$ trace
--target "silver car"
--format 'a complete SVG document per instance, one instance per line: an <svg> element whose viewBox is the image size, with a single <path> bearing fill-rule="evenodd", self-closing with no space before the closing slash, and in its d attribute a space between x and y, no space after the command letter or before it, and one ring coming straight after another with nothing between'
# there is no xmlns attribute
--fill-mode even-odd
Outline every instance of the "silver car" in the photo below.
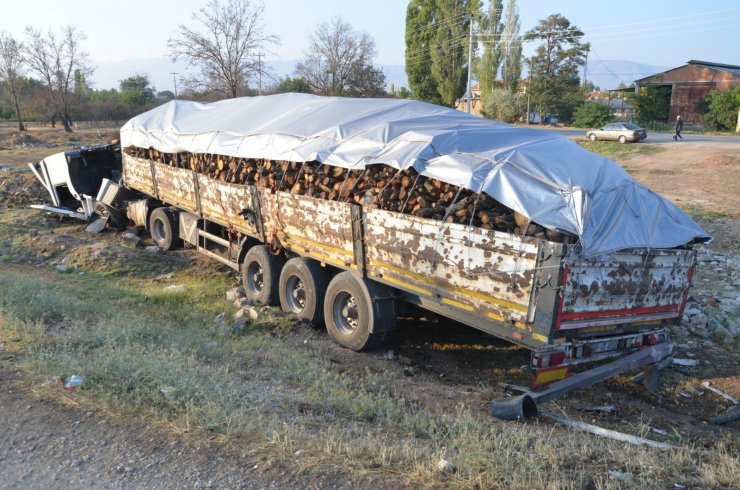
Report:
<svg viewBox="0 0 740 490"><path fill-rule="evenodd" d="M591 141L602 140L613 140L621 143L632 142L637 142L646 138L647 134L646 130L634 124L626 122L610 123L601 128L587 131L586 135Z"/></svg>

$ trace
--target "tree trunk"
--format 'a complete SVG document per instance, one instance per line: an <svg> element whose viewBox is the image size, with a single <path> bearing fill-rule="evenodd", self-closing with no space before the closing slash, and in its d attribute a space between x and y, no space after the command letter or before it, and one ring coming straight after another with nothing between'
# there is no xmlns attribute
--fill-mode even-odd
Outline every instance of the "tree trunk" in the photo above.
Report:
<svg viewBox="0 0 740 490"><path fill-rule="evenodd" d="M14 103L16 115L17 118L19 131L26 131L26 126L23 124L19 104L17 98L13 92L13 95Z"/></svg>
<svg viewBox="0 0 740 490"><path fill-rule="evenodd" d="M74 132L71 126L71 122L68 111L65 107L65 109L62 118L62 122L65 132L69 133L73 133Z"/></svg>

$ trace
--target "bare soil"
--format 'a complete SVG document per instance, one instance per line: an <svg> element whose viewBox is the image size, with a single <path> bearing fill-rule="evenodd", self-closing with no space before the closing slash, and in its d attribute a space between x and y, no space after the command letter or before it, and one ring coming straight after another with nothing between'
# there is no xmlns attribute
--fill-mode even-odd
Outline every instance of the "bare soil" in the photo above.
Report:
<svg viewBox="0 0 740 490"><path fill-rule="evenodd" d="M293 462L239 448L207 444L159 426L150 426L140 414L122 418L101 411L88 411L76 406L73 396L49 395L49 391L26 385L14 354L0 352L0 420L4 429L0 435L0 488L39 487L78 488L197 487L219 488L312 487L369 487L372 481L346 481L340 475L299 475ZM405 312L399 329L392 333L383 349L362 355L334 346L324 332L304 328L293 334L320 344L331 361L348 374L380 373L392 380L398 395L410 402L434 411L450 413L461 404L486 418L490 400L507 395L503 388L486 388L500 382L527 385L530 378L518 368L529 361L529 352L474 330L419 311ZM730 403L701 387L704 380L735 397L740 397L740 360L737 336L718 335L715 329L693 330L688 319L672 333L680 357L698 360L696 367L666 369L661 389L652 395L623 375L550 403L541 408L616 430L642 428L658 441L662 437L655 429L709 448L722 439L740 440L740 420L720 427L709 424L710 418L725 411ZM740 218L740 145L719 148L686 142L680 145L667 145L657 154L634 156L618 162L642 183L693 213L697 221L716 238L714 244L702 247L690 305L710 317L715 314L740 321L736 304L740 289ZM0 137L0 206L7 207L44 199L44 191L29 172L19 173L24 159L36 154L11 149L13 137ZM67 235L70 247L94 247L93 241L121 242L113 232L95 236L86 234L81 230ZM38 130L31 135L42 143L53 140L59 151L66 150L56 131ZM191 249L175 252L185 261L200 261L205 272L215 265L197 256ZM614 405L614 413L584 411L593 405ZM95 128L85 133L91 145L101 138ZM57 226L53 219L46 218L50 227ZM32 275L33 265L18 264L27 268Z"/></svg>

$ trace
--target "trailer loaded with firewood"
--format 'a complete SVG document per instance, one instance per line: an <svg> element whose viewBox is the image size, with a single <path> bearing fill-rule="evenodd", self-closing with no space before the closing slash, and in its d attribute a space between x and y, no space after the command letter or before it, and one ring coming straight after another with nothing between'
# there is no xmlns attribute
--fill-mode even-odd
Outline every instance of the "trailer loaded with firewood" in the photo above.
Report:
<svg viewBox="0 0 740 490"><path fill-rule="evenodd" d="M631 368L662 365L672 352L665 325L681 319L696 258L690 244L710 240L709 236L674 205L637 183L613 162L590 153L562 136L489 121L438 106L407 100L326 98L301 94L284 94L202 104L177 100L131 119L121 130L122 182L110 184L109 195L117 196L116 186L138 197L102 203L122 212L136 224L147 228L160 247L171 251L185 241L205 254L241 272L247 297L256 302L275 305L316 326L324 326L337 344L358 351L377 347L394 325L399 304L407 302L531 349L535 391L491 410L504 417L530 415L538 402ZM606 365L567 377L572 367L591 361L609 361Z"/></svg>

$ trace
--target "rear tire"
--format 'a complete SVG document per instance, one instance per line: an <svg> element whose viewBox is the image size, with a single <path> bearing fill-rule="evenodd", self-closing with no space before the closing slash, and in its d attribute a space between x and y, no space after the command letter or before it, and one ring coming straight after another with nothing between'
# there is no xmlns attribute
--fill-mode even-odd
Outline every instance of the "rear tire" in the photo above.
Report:
<svg viewBox="0 0 740 490"><path fill-rule="evenodd" d="M597 136L595 134L591 133L589 136L590 141L595 141L597 140Z"/></svg>
<svg viewBox="0 0 740 490"><path fill-rule="evenodd" d="M624 144L627 142L627 138L623 135L620 135L618 139L619 143Z"/></svg>
<svg viewBox="0 0 740 490"><path fill-rule="evenodd" d="M245 297L251 301L276 307L279 303L279 295L278 291L279 279L284 260L282 255L272 255L267 245L258 245L249 249L242 264L242 275Z"/></svg>
<svg viewBox="0 0 740 490"><path fill-rule="evenodd" d="M345 271L335 276L329 284L324 301L324 314L327 330L334 341L341 346L356 351L368 350L381 345L387 333L395 326L396 316L396 306L391 289L376 283L368 281L349 271Z"/></svg>
<svg viewBox="0 0 740 490"><path fill-rule="evenodd" d="M182 241L179 236L178 222L176 214L171 209L164 207L160 207L152 210L149 220L149 231L151 236L159 247L163 250L170 251L175 249L182 245Z"/></svg>
<svg viewBox="0 0 740 490"><path fill-rule="evenodd" d="M279 287L279 298L282 311L295 314L299 319L306 321L316 328L324 324L324 313L323 302L330 279L328 271L314 260L303 258L292 258L285 263L280 274Z"/></svg>

